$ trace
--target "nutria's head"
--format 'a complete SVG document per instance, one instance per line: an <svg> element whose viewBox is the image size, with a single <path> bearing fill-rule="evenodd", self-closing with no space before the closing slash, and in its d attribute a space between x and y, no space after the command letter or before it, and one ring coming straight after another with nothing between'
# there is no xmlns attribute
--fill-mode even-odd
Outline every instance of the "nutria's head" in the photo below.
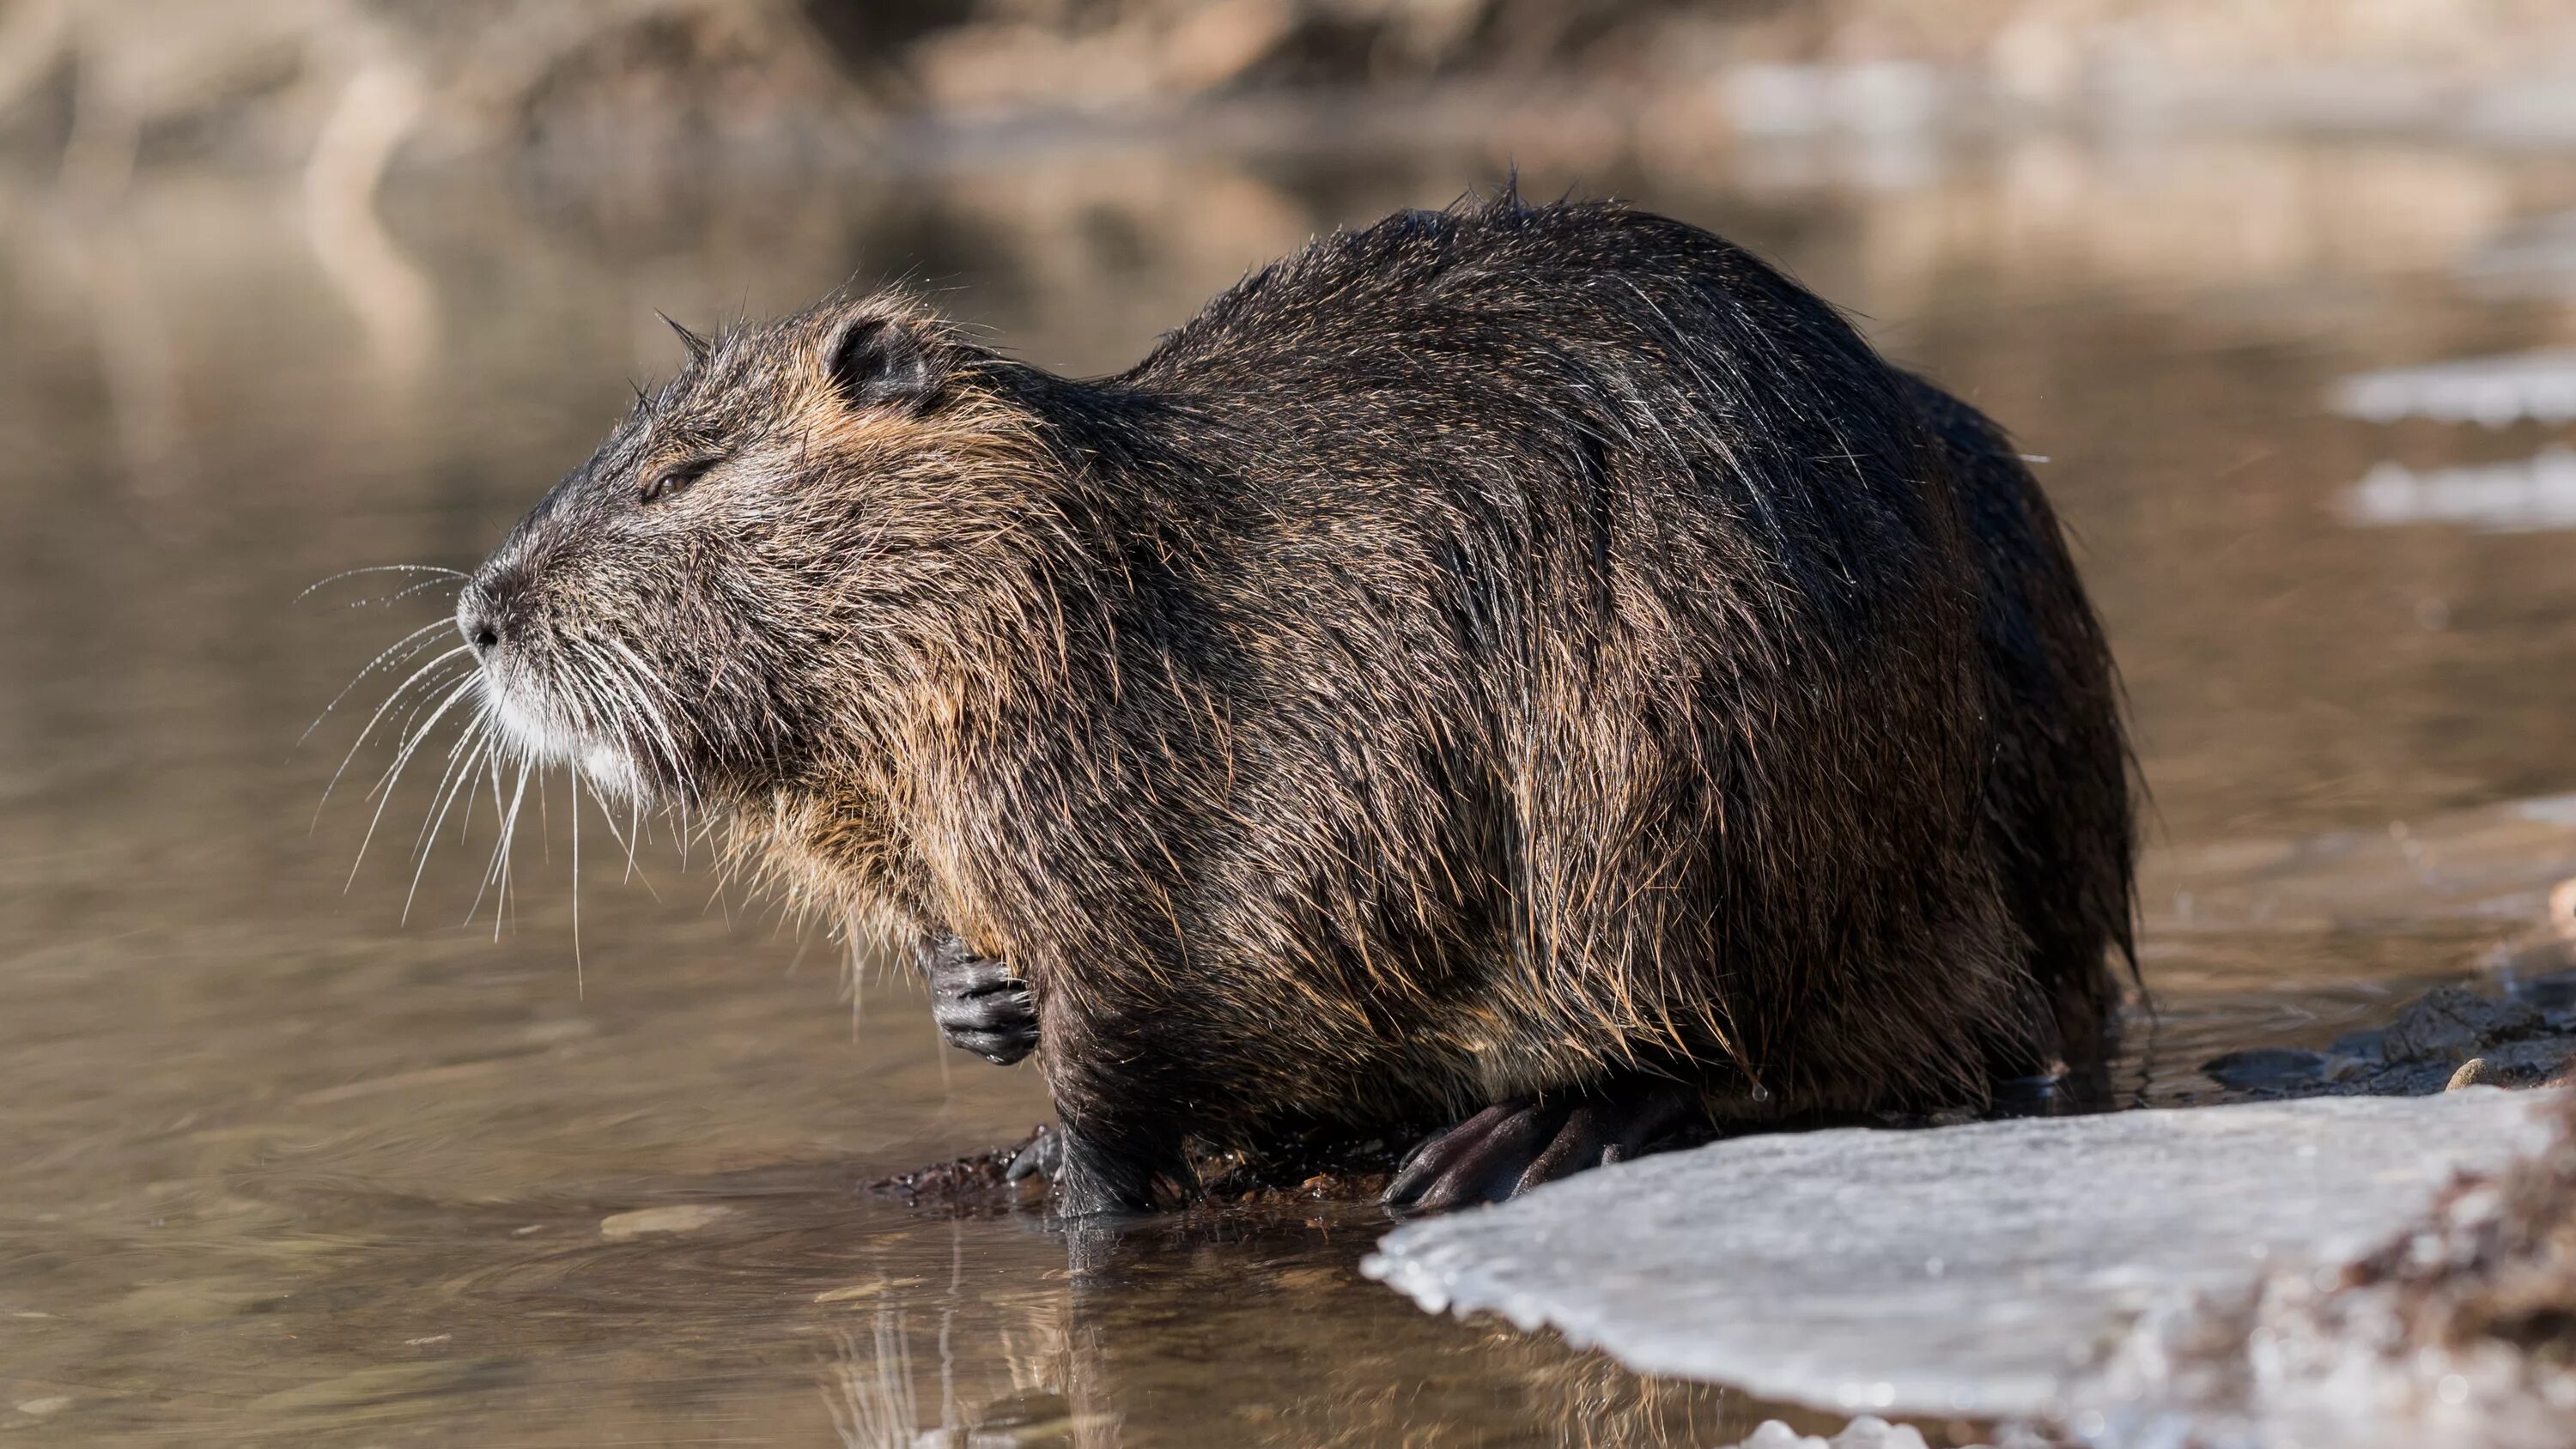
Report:
<svg viewBox="0 0 2576 1449"><path fill-rule="evenodd" d="M994 388L1007 366L898 299L831 302L781 321L728 328L710 341L681 331L690 358L676 376L638 402L589 461L555 485L462 589L457 624L479 661L486 710L503 734L540 762L572 764L599 789L648 802L738 802L824 774L886 734L875 712L936 666L941 634L958 630L957 601L991 590L1039 461L1023 418Z"/></svg>

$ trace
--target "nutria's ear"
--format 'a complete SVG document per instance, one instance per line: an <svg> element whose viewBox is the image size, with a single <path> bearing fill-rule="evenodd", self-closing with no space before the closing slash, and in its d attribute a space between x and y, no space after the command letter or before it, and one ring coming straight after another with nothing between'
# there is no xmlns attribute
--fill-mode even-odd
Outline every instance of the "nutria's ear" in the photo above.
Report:
<svg viewBox="0 0 2576 1449"><path fill-rule="evenodd" d="M826 362L834 384L854 406L894 406L915 409L925 406L938 390L940 379L931 352L931 344L916 325L903 319L861 316L843 323L829 345Z"/></svg>

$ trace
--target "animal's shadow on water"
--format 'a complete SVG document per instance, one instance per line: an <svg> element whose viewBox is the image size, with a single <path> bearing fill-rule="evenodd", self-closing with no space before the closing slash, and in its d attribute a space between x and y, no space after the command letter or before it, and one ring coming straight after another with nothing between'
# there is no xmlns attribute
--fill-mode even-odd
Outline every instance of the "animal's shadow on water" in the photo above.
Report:
<svg viewBox="0 0 2576 1449"><path fill-rule="evenodd" d="M1550 1336L1425 1314L1355 1270L1391 1220L1370 1202L1281 1200L1205 1207L1118 1222L1068 1224L1028 1207L966 1215L893 1203L859 1190L860 1172L830 1163L790 1165L553 1202L339 1204L395 1235L358 1244L294 1293L260 1304L309 1349L320 1389L277 1408L306 1429L349 1428L350 1393L364 1388L366 1422L461 1430L493 1416L525 1443L722 1421L780 1426L823 1419L847 1445L1456 1444L1676 1446L1732 1442L1781 1410L1716 1387L1643 1378Z"/></svg>

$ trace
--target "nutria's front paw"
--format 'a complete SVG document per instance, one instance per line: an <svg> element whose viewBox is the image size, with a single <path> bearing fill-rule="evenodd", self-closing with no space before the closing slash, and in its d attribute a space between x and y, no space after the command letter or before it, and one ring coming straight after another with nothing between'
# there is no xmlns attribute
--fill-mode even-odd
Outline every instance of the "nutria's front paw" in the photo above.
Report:
<svg viewBox="0 0 2576 1449"><path fill-rule="evenodd" d="M1027 983L1015 977L1004 962L975 954L961 939L949 937L920 948L919 957L932 994L934 1017L946 1042L1004 1066L1025 1058L1038 1043L1038 1017Z"/></svg>
<svg viewBox="0 0 2576 1449"><path fill-rule="evenodd" d="M1690 1093L1661 1081L1630 1081L1579 1097L1546 1102L1523 1098L1499 1103L1424 1141L1402 1165L1383 1196L1389 1206L1424 1211L1440 1211L1481 1202L1502 1201L1539 1184L1638 1155L1689 1115L1694 1099Z"/></svg>

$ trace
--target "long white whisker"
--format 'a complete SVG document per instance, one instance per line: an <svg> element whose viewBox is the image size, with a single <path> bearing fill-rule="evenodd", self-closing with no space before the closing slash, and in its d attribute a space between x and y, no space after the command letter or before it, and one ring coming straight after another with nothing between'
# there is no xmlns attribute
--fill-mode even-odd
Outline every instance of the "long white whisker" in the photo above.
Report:
<svg viewBox="0 0 2576 1449"><path fill-rule="evenodd" d="M463 758L455 773L455 778L429 818L418 846L414 874L407 893L402 918L407 923L440 826L460 794L471 804L476 770L490 743L487 721L478 714L468 725L463 740L472 741L472 748Z"/></svg>
<svg viewBox="0 0 2576 1449"><path fill-rule="evenodd" d="M470 669L436 684L413 700L397 730L398 743L395 757L361 799L375 800L388 791L398 775L408 764L412 754L427 740L426 732L455 700L458 693L475 683L475 673Z"/></svg>
<svg viewBox="0 0 2576 1449"><path fill-rule="evenodd" d="M339 580L363 575L394 572L421 573L432 573L459 580L467 579L468 575L462 571L441 566L396 564L360 567L337 572L308 586L297 595L295 601L299 602L313 593Z"/></svg>
<svg viewBox="0 0 2576 1449"><path fill-rule="evenodd" d="M462 585L455 580L446 578L435 578L407 585L386 596L353 601L343 607L349 609L369 607L385 607L417 594L439 588L461 589ZM441 619L441 623L452 622Z"/></svg>
<svg viewBox="0 0 2576 1449"><path fill-rule="evenodd" d="M470 653L470 646L461 643L433 658L405 679L369 719L329 782L317 807L315 818L317 823L321 809L325 805L351 762L386 714L418 680L460 655Z"/></svg>
<svg viewBox="0 0 2576 1449"><path fill-rule="evenodd" d="M435 710L406 740L380 787L381 793L343 891L351 887L382 817L393 796L392 785L424 739L440 718L475 687L476 677L470 676L455 685Z"/></svg>
<svg viewBox="0 0 2576 1449"><path fill-rule="evenodd" d="M608 799L594 787L592 799L612 837L626 851L626 868L620 884L632 883L638 876L636 853L638 838L636 827L640 820L640 813L631 813L629 822L622 826L615 818ZM646 890L657 902L660 898L647 876L643 881ZM640 801L629 795L630 812L640 812Z"/></svg>
<svg viewBox="0 0 2576 1449"><path fill-rule="evenodd" d="M455 782L470 777L471 762L480 743L481 713L479 700L477 714L468 718L448 753L441 776L433 789L430 812L425 815L422 827L416 835L413 852L416 857L422 856L433 841L444 802L453 796Z"/></svg>
<svg viewBox="0 0 2576 1449"><path fill-rule="evenodd" d="M681 795L693 793L691 780L662 704L652 696L661 685L641 658L622 641L612 637L605 641L618 657L619 675L636 707L658 739L669 775Z"/></svg>
<svg viewBox="0 0 2576 1449"><path fill-rule="evenodd" d="M577 768L568 772L571 797L571 874L572 884L571 923L573 950L576 967L577 999L586 999L586 987L580 937L580 883L579 826L581 801L579 785L581 771Z"/></svg>
<svg viewBox="0 0 2576 1449"><path fill-rule="evenodd" d="M495 822L505 820L502 795L501 774L503 762L503 750L497 747L486 753L485 764L492 797ZM474 899L465 918L470 924L478 910L485 893L489 890L497 868L497 853L501 843L496 841L495 859L488 862Z"/></svg>
<svg viewBox="0 0 2576 1449"><path fill-rule="evenodd" d="M412 654L419 652L415 642L438 630L449 627L449 621L441 620L412 631L363 666L301 733L297 742L299 747L339 705L356 686L387 661L409 649Z"/></svg>
<svg viewBox="0 0 2576 1449"><path fill-rule="evenodd" d="M539 804L543 807L543 761L531 759L522 763L514 796L513 818L511 832L512 852L505 855L501 894L496 912L496 933L516 905L515 884L515 824L520 812L518 807L520 798L526 794L528 783L532 778L537 782Z"/></svg>
<svg viewBox="0 0 2576 1449"><path fill-rule="evenodd" d="M515 828L525 796L532 765L523 758L519 763L508 810L503 820L493 868L497 881L494 940L498 941L507 916L511 890L511 852L515 836Z"/></svg>

